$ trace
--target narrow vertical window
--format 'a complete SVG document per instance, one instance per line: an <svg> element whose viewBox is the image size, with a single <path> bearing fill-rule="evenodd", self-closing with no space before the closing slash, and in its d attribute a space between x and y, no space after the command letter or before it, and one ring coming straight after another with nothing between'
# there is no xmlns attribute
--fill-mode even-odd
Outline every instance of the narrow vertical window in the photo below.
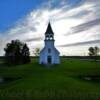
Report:
<svg viewBox="0 0 100 100"><path fill-rule="evenodd" d="M48 49L48 53L51 53L51 49L49 47Z"/></svg>

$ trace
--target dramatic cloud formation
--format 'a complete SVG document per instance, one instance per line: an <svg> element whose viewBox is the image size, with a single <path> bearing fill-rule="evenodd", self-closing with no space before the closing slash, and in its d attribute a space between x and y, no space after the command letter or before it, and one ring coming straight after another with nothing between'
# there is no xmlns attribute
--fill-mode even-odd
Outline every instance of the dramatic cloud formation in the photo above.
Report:
<svg viewBox="0 0 100 100"><path fill-rule="evenodd" d="M53 30L55 34L55 44L61 53L61 55L69 54L69 52L69 51L73 51L70 54L73 55L83 55L83 51L79 48L79 46L83 46L82 49L84 46L84 51L87 51L88 46L95 45L99 45L100 43L99 38L100 40L100 32L99 34L100 28L100 20L99 18L100 14L99 9L100 11L100 1L98 0L75 0L76 2L69 3L67 0L62 0L59 4L58 6L55 6L55 3L59 2L56 0L56 2L53 0L50 1L42 4L42 6L34 10L23 18L18 20L14 27L13 27L4 33L0 35L0 55L4 54L3 49L5 46L5 44L13 39L19 39L27 43L30 48L31 53L32 55L32 50L37 47L43 48L44 42L44 34L45 32L49 21L51 22ZM77 4L77 1L81 1L79 2ZM77 53L74 51L77 50ZM76 47L77 45L78 47L78 48Z"/></svg>
<svg viewBox="0 0 100 100"><path fill-rule="evenodd" d="M72 29L73 33L79 33L80 32L89 30L89 29L94 27L95 26L100 25L100 19L97 19L90 21L77 26L73 27Z"/></svg>
<svg viewBox="0 0 100 100"><path fill-rule="evenodd" d="M87 45L96 44L100 44L100 40L91 40L93 41L88 41L75 43L63 45L59 46L62 47L71 47L72 45L72 47L75 46L77 46Z"/></svg>

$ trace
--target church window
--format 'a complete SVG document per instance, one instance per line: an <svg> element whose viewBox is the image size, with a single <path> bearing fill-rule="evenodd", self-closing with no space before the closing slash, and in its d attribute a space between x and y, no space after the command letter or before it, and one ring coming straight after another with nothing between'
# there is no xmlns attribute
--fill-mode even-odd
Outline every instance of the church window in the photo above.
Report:
<svg viewBox="0 0 100 100"><path fill-rule="evenodd" d="M49 47L48 49L48 53L51 53L51 49Z"/></svg>

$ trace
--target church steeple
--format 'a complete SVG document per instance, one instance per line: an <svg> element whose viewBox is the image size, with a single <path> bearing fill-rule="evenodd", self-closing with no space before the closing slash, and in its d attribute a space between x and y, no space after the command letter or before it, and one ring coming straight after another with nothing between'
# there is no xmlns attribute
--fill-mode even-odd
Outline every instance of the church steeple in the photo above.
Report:
<svg viewBox="0 0 100 100"><path fill-rule="evenodd" d="M49 23L47 29L45 33L46 34L54 34L52 30L52 28L50 22Z"/></svg>
<svg viewBox="0 0 100 100"><path fill-rule="evenodd" d="M45 33L45 40L54 40L54 33L51 26L50 21L49 23L47 29Z"/></svg>
<svg viewBox="0 0 100 100"><path fill-rule="evenodd" d="M48 65L51 64L49 65L54 64L59 64L60 63L60 59L59 54L60 54L58 50L56 49L54 44L55 40L54 39L54 34L50 23L49 21L48 26L45 33L45 38L44 42L45 44L43 49L41 50L40 55L39 63L42 64L46 64Z"/></svg>

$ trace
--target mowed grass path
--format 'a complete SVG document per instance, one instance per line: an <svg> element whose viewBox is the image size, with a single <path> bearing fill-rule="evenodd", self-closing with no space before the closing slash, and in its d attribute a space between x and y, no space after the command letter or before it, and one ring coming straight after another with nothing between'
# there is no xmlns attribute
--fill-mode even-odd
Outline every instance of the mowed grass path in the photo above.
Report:
<svg viewBox="0 0 100 100"><path fill-rule="evenodd" d="M51 68L47 67L48 66L39 65L37 59L32 59L32 62L29 64L21 65L17 66L9 67L0 66L0 77L7 77L20 78L20 79L5 83L1 84L0 85L0 100L100 100L100 82L86 81L79 78L79 76L94 75L99 75L100 77L100 62L89 61L75 60L70 60L63 58L62 57L61 64L59 65L51 66Z"/></svg>

